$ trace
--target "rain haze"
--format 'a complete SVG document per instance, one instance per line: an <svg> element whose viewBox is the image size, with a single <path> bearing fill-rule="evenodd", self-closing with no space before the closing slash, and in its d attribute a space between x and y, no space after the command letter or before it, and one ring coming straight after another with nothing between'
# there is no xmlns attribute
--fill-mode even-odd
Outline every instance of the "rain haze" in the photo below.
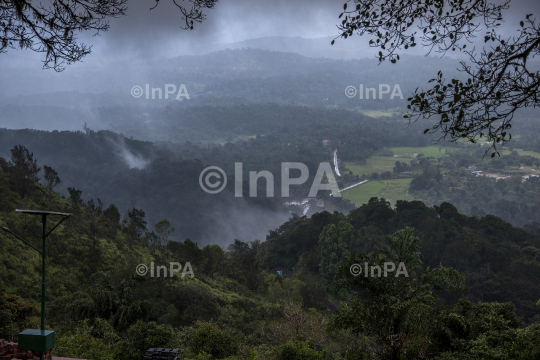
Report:
<svg viewBox="0 0 540 360"><path fill-rule="evenodd" d="M0 355L17 360L126 360L167 359L171 360L396 359L540 359L540 58L540 0L350 0L282 0L0 0L0 250ZM106 18L110 28L97 34L91 30L75 33L76 43L92 46L88 55L70 44L69 5L98 4L103 12L125 1L126 15ZM27 16L37 4L59 6L61 17L48 18L47 30L58 35L45 54L17 47L22 30L38 29L48 16ZM180 5L189 8L194 4L216 4L202 10L205 18L186 31ZM78 60L56 68L44 68L49 55L66 44L64 57ZM57 228L51 215L39 217L16 210L27 209L69 214ZM489 9L508 3L500 18ZM465 14L481 12L470 20Z"/></svg>

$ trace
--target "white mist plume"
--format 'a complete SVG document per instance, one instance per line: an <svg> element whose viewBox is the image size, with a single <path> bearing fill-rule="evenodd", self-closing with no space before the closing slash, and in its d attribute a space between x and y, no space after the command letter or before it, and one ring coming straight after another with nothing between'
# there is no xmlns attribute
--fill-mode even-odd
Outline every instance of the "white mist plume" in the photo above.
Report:
<svg viewBox="0 0 540 360"><path fill-rule="evenodd" d="M118 141L109 140L115 147L117 155L123 159L127 166L131 169L135 168L140 169L145 169L152 160L146 159L140 155L134 153L127 148L125 142L123 138Z"/></svg>

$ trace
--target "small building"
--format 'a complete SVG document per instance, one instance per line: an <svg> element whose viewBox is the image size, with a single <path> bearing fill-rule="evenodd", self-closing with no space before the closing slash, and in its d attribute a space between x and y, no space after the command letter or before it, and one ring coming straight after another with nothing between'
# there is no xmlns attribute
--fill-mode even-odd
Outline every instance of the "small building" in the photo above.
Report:
<svg viewBox="0 0 540 360"><path fill-rule="evenodd" d="M329 145L330 141L328 140L322 140L323 147L324 146L325 146Z"/></svg>
<svg viewBox="0 0 540 360"><path fill-rule="evenodd" d="M470 172L475 171L476 171L476 166L474 165L472 165L467 168L465 169L468 171L472 171Z"/></svg>

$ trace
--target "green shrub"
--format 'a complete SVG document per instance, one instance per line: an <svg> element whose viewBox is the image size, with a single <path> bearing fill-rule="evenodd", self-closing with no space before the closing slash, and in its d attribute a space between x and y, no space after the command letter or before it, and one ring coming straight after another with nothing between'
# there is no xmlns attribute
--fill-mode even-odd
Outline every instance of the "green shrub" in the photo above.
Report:
<svg viewBox="0 0 540 360"><path fill-rule="evenodd" d="M321 360L325 359L327 354L327 349L319 352L315 350L310 347L310 341L307 342L300 342L294 343L290 342L284 345L281 349L278 356L278 360Z"/></svg>
<svg viewBox="0 0 540 360"><path fill-rule="evenodd" d="M75 333L68 332L56 341L54 352L55 356L71 357L83 359L102 360L108 360L112 358L111 354L115 350L101 339L97 339L91 335L92 329L88 324L86 320L79 322Z"/></svg>
<svg viewBox="0 0 540 360"><path fill-rule="evenodd" d="M129 348L126 350L130 353L131 359L142 359L146 350L150 348L174 348L178 345L176 341L175 331L171 325L159 325L154 322L145 322L139 321L128 329L127 335L128 335Z"/></svg>
<svg viewBox="0 0 540 360"><path fill-rule="evenodd" d="M194 354L199 354L204 353L209 354L215 358L221 359L232 356L237 354L238 348L235 340L216 325L208 323L201 326L194 335L189 345L190 350Z"/></svg>

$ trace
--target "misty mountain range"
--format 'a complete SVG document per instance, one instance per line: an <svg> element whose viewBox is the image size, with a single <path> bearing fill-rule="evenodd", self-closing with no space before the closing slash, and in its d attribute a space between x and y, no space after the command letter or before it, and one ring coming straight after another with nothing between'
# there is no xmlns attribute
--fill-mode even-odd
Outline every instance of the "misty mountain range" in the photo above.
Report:
<svg viewBox="0 0 540 360"><path fill-rule="evenodd" d="M100 196L105 202L114 202L123 212L134 205L146 209L152 223L166 217L175 223L179 236L206 240L218 238L220 233L228 234L221 241L229 241L235 237L263 239L266 232L284 221L289 211L275 211L280 201L262 202L248 198L242 206L200 196L197 174L207 165L218 163L226 168L246 155L245 149L254 146L261 147L249 158L261 168L281 162L283 158L310 161L322 154L317 146L323 138L333 137L340 141L340 159L354 153L361 162L381 146L424 146L430 144L430 137L420 135L426 123L408 128L402 116L407 104L406 98L418 86L424 84L440 70L449 78L459 77L459 61L448 58L405 56L396 64L379 63L373 58L338 59L340 46L327 48L329 56L322 56L327 49L323 45L317 54L307 51L330 39L262 38L242 42L229 47L205 54L132 61L90 61L88 66L69 68L63 73L24 68L24 63L0 74L3 90L9 89L9 95L0 98L0 125L8 129L61 130L80 131L85 126L86 136L73 134L24 132L15 133L5 132L0 155L9 158L9 150L18 143L28 146L43 163L58 169L63 180L62 193L70 186L83 190L83 197L87 200ZM404 98L390 99L389 94L381 98L349 97L344 93L348 85L360 90L360 84L379 90L379 84L399 85ZM146 93L137 99L130 93L134 85L146 92L146 84L151 88L160 88L163 96L166 84L185 85L189 96L176 100L175 93L168 99L146 99ZM95 139L109 136L105 132L95 138L91 131L112 130L117 140L92 144ZM380 110L394 115L376 120L365 116L361 110ZM364 137L368 124L378 124L380 133L370 139ZM188 218L197 216L207 219L211 226L206 229ZM129 150L124 144L132 139L150 142L137 144L138 151ZM250 217L253 228L239 225L240 214ZM72 155L69 148L84 139L86 146ZM59 156L51 157L50 143L58 146ZM250 142L244 141L257 135L269 135ZM358 131L360 135L347 141L343 139ZM179 178L189 182L189 186L177 184ZM151 177L161 180L145 185ZM294 50L300 53L278 51L274 49ZM141 148L153 150L145 155ZM178 178L169 178L170 173L176 173Z"/></svg>
<svg viewBox="0 0 540 360"><path fill-rule="evenodd" d="M380 64L373 58L343 60L318 57L307 57L307 51L303 54L273 51L285 41L292 49L296 43L311 44L322 39L282 38L263 38L242 42L259 48L226 49L201 55L192 55L163 59L128 61L104 62L90 61L86 67L69 68L60 74L23 66L0 73L0 81L7 94L0 98L0 122L4 128L30 128L42 130L80 130L85 122L93 129L117 130L108 119L102 119L100 109L127 106L137 109L127 111L143 117L150 109L168 106L179 107L275 103L285 105L311 106L348 109L372 109L405 108L406 102L398 97L391 100L387 94L384 99L349 99L345 94L345 88L352 85L359 89L360 84L378 89L379 84L399 85L405 99L419 83L426 83L441 67L449 77L459 76L455 69L459 64L456 60L427 57L404 56L398 64ZM144 93L137 99L131 95L131 89L139 85ZM166 84L174 85L177 90L165 99ZM185 87L188 97L176 98L182 83ZM297 50L302 53L303 47L298 45ZM329 51L336 57L338 53Z"/></svg>

